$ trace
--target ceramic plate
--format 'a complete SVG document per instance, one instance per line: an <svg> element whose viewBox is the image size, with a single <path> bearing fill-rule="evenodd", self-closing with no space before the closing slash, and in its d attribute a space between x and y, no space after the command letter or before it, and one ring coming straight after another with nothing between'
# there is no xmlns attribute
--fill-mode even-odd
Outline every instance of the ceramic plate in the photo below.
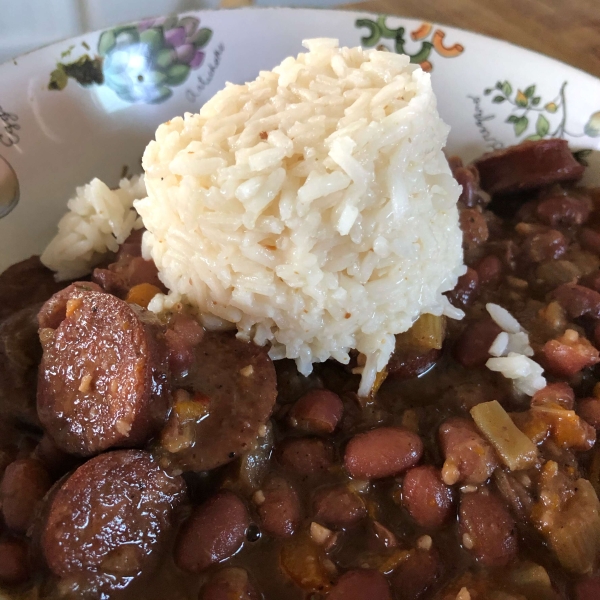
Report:
<svg viewBox="0 0 600 600"><path fill-rule="evenodd" d="M118 27L54 44L0 66L0 269L41 250L49 240L74 188L97 176L114 186L123 174L141 172L140 157L158 124L186 111L195 111L227 81L239 83L254 79L260 69L270 69L285 57L302 51L301 40L312 37L337 37L343 45L372 47L405 53L431 73L441 115L452 127L448 150L469 160L484 152L529 139L564 137L592 164L587 177L600 180L600 153L587 152L600 149L600 80L557 61L509 44L450 27L401 18L364 13L297 9L251 9L200 11ZM19 200L11 204L6 182L14 169L19 183Z"/></svg>

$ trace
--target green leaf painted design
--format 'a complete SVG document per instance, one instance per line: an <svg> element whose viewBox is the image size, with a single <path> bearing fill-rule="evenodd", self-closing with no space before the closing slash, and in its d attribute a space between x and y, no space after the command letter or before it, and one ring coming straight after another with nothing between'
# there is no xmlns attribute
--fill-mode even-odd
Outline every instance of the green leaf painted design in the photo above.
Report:
<svg viewBox="0 0 600 600"><path fill-rule="evenodd" d="M487 88L486 90L485 88L484 95L486 95L486 96L490 94L491 94L492 90L491 88Z"/></svg>
<svg viewBox="0 0 600 600"><path fill-rule="evenodd" d="M167 74L167 84L171 86L179 85L185 81L188 76L191 68L187 65L177 64L168 69Z"/></svg>
<svg viewBox="0 0 600 600"><path fill-rule="evenodd" d="M527 137L526 137L524 141L538 141L542 139L541 136L537 135L538 134L534 134Z"/></svg>
<svg viewBox="0 0 600 600"><path fill-rule="evenodd" d="M505 101L506 99L505 97L501 96L498 95L493 98L492 102L496 104L499 104Z"/></svg>
<svg viewBox="0 0 600 600"><path fill-rule="evenodd" d="M531 85L525 89L524 94L527 98L531 98L534 95L536 87L535 85Z"/></svg>
<svg viewBox="0 0 600 600"><path fill-rule="evenodd" d="M543 114L539 114L536 124L536 132L539 136L543 138L548 134L550 127L549 121Z"/></svg>
<svg viewBox="0 0 600 600"><path fill-rule="evenodd" d="M506 96L510 96L512 93L513 89L511 85L508 81L506 81L502 83L502 87L501 88L505 95Z"/></svg>
<svg viewBox="0 0 600 600"><path fill-rule="evenodd" d="M506 120L505 122L510 123L515 123L518 121L519 117L515 115L510 115Z"/></svg>
<svg viewBox="0 0 600 600"><path fill-rule="evenodd" d="M154 61L155 66L160 69L165 70L172 66L177 60L177 55L176 51L170 48L165 48L156 54Z"/></svg>
<svg viewBox="0 0 600 600"><path fill-rule="evenodd" d="M140 35L140 42L144 43L148 48L148 52L152 55L159 51L163 47L164 43L164 37L162 28L158 27L154 27L144 31Z"/></svg>
<svg viewBox="0 0 600 600"><path fill-rule="evenodd" d="M99 40L98 45L98 52L100 56L104 57L109 52L113 49L116 43L116 36L112 30L109 30L102 33Z"/></svg>
<svg viewBox="0 0 600 600"><path fill-rule="evenodd" d="M540 105L539 104L541 100L542 99L538 96L537 96L533 98L532 97L531 104L534 106Z"/></svg>
<svg viewBox="0 0 600 600"><path fill-rule="evenodd" d="M205 46L210 40L212 36L212 30L208 28L201 28L190 38L190 42L194 44L197 48L201 48Z"/></svg>
<svg viewBox="0 0 600 600"><path fill-rule="evenodd" d="M517 137L521 135L527 128L529 124L529 121L527 117L523 116L521 116L515 121L514 126L514 130L515 134Z"/></svg>

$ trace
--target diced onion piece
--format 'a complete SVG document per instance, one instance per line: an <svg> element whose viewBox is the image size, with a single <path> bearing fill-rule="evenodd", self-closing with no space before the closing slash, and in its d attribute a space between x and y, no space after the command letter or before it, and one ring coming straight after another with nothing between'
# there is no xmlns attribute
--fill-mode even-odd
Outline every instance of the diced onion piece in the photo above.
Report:
<svg viewBox="0 0 600 600"><path fill-rule="evenodd" d="M536 447L526 435L518 429L502 406L496 400L479 404L472 408L470 412L478 428L492 445L510 470L519 470L528 468L534 465L538 459L538 452Z"/></svg>
<svg viewBox="0 0 600 600"><path fill-rule="evenodd" d="M441 349L446 335L446 319L444 315L439 316L428 314L422 314L419 318L405 334L407 341L413 345L425 349Z"/></svg>

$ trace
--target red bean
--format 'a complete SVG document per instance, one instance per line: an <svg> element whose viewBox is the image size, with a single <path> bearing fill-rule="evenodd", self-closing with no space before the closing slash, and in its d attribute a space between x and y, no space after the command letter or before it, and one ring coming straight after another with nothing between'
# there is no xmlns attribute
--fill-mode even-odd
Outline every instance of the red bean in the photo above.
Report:
<svg viewBox="0 0 600 600"><path fill-rule="evenodd" d="M28 579L29 575L28 550L26 543L16 540L0 542L0 583L8 585L14 585L22 583Z"/></svg>
<svg viewBox="0 0 600 600"><path fill-rule="evenodd" d="M490 356L489 349L498 335L502 330L492 319L487 317L483 319L469 323L464 330L456 342L453 353L456 360L462 365L469 368L482 367Z"/></svg>
<svg viewBox="0 0 600 600"><path fill-rule="evenodd" d="M534 394L531 401L531 406L539 406L551 404L557 404L568 410L572 410L575 402L575 395L573 390L566 382L556 382L549 384Z"/></svg>
<svg viewBox="0 0 600 600"><path fill-rule="evenodd" d="M422 465L409 470L405 475L402 487L402 497L403 503L411 516L420 526L430 529L436 528L442 525L451 517L453 508L453 498L452 489L443 483L438 469L430 465Z"/></svg>
<svg viewBox="0 0 600 600"><path fill-rule="evenodd" d="M565 237L560 231L554 230L550 230L545 232L537 233L527 237L523 243L522 249L527 259L534 263L538 263L559 258L565 254L568 246L568 242Z"/></svg>
<svg viewBox="0 0 600 600"><path fill-rule="evenodd" d="M414 378L426 372L435 365L441 355L441 350L433 348L429 349L416 348L410 346L402 347L398 343L387 365L388 377L401 380Z"/></svg>
<svg viewBox="0 0 600 600"><path fill-rule="evenodd" d="M584 398L577 403L577 414L597 430L600 430L600 399L595 397L591 398Z"/></svg>
<svg viewBox="0 0 600 600"><path fill-rule="evenodd" d="M392 587L398 594L402 600L417 600L423 596L435 583L440 576L442 569L442 564L438 553L433 550L417 550L412 553L406 561L402 562L398 568L394 571L391 577L391 583Z"/></svg>
<svg viewBox="0 0 600 600"><path fill-rule="evenodd" d="M600 576L595 576L583 580L577 583L575 592L576 594L576 600L598 600L600 597Z"/></svg>
<svg viewBox="0 0 600 600"><path fill-rule="evenodd" d="M463 246L466 251L472 250L487 240L489 236L488 226L484 216L479 210L472 208L468 208L461 211L459 216L460 224L463 234Z"/></svg>
<svg viewBox="0 0 600 600"><path fill-rule="evenodd" d="M38 460L26 458L16 460L6 468L0 488L0 501L5 522L8 527L14 531L21 532L26 532L32 522L39 503L52 485L52 480L43 465Z"/></svg>
<svg viewBox="0 0 600 600"><path fill-rule="evenodd" d="M439 428L439 438L441 449L445 459L442 475L444 482L450 485L461 482L478 485L486 481L498 465L496 456L492 448L476 430L472 422L464 418L453 417L444 422Z"/></svg>
<svg viewBox="0 0 600 600"><path fill-rule="evenodd" d="M343 405L339 396L333 392L323 389L313 389L302 396L295 404L292 408L289 414L290 424L295 427L317 434L329 434L333 432L337 426L343 414Z"/></svg>
<svg viewBox="0 0 600 600"><path fill-rule="evenodd" d="M301 506L297 493L290 483L280 476L270 476L261 488L262 498L258 507L258 511L263 531L275 537L288 537L294 534L301 521Z"/></svg>
<svg viewBox="0 0 600 600"><path fill-rule="evenodd" d="M327 596L327 600L392 600L389 584L384 576L376 570L366 569L359 569L345 573L331 590Z"/></svg>
<svg viewBox="0 0 600 600"><path fill-rule="evenodd" d="M256 591L249 579L247 572L241 568L234 567L224 569L216 573L202 589L198 600L260 600L261 596Z"/></svg>
<svg viewBox="0 0 600 600"><path fill-rule="evenodd" d="M587 250L596 254L600 255L600 232L593 229L587 227L583 227L579 232L579 240L582 247Z"/></svg>
<svg viewBox="0 0 600 600"><path fill-rule="evenodd" d="M475 269L478 275L480 286L486 286L498 284L502 275L503 267L502 262L496 255L487 255L475 264Z"/></svg>
<svg viewBox="0 0 600 600"><path fill-rule="evenodd" d="M544 223L553 227L560 225L580 225L587 221L591 212L591 202L587 198L563 195L556 195L543 200L537 205L536 214L539 220Z"/></svg>
<svg viewBox="0 0 600 600"><path fill-rule="evenodd" d="M243 502L232 492L226 490L220 492L203 504L195 509L180 531L175 548L175 562L182 569L189 572L198 573L236 553L241 547L244 541L249 522L249 515Z"/></svg>
<svg viewBox="0 0 600 600"><path fill-rule="evenodd" d="M394 476L417 464L423 454L423 443L417 434L401 427L380 427L354 436L347 445L344 458L345 467L352 477L364 479L376 479Z"/></svg>
<svg viewBox="0 0 600 600"><path fill-rule="evenodd" d="M587 287L575 284L562 284L552 292L551 297L559 302L570 318L577 318L584 315L596 318L600 317L600 293Z"/></svg>
<svg viewBox="0 0 600 600"><path fill-rule="evenodd" d="M379 552L382 550L397 547L398 541L394 533L377 521L372 521L371 536L369 540L369 544L372 545L375 552Z"/></svg>
<svg viewBox="0 0 600 600"><path fill-rule="evenodd" d="M333 487L322 488L316 492L313 502L314 519L318 522L322 523L331 528L336 529L340 529L350 527L366 516L367 512L364 502L358 495L342 485L338 485Z"/></svg>
<svg viewBox="0 0 600 600"><path fill-rule="evenodd" d="M597 364L600 360L600 353L586 338L578 336L577 332L571 331L558 338L550 340L544 345L540 353L540 360L547 370L554 375L561 377L571 377L583 369Z"/></svg>
<svg viewBox="0 0 600 600"><path fill-rule="evenodd" d="M333 451L330 445L317 438L298 438L288 440L283 443L279 455L279 460L282 465L292 469L302 476L308 476L317 474L327 472L333 464Z"/></svg>
<svg viewBox="0 0 600 600"><path fill-rule="evenodd" d="M180 376L188 372L194 361L194 351L197 345L202 341L205 332L201 325L192 316L181 313L176 313L172 318L165 333L165 338L168 351L169 366L173 374Z"/></svg>
<svg viewBox="0 0 600 600"><path fill-rule="evenodd" d="M459 513L459 530L462 537L463 546L468 550L484 565L489 567L506 565L518 552L516 524L506 508L496 497L488 493L481 491L462 495Z"/></svg>
<svg viewBox="0 0 600 600"><path fill-rule="evenodd" d="M468 266L466 273L459 277L456 285L454 289L450 291L447 295L452 304L457 307L463 308L472 304L478 295L479 291L479 276L476 270Z"/></svg>

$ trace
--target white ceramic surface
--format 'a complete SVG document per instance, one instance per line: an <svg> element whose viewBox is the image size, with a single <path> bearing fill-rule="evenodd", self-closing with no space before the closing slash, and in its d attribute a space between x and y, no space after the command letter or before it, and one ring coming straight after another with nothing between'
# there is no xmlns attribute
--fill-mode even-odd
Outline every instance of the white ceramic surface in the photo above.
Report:
<svg viewBox="0 0 600 600"><path fill-rule="evenodd" d="M186 111L195 111L227 81L242 82L255 78L259 70L271 68L288 55L302 51L301 40L310 37L337 37L343 45L385 46L390 51L404 51L431 72L441 115L452 127L448 150L469 160L487 150L512 144L532 136L568 138L574 148L600 150L600 79L553 60L497 40L456 29L395 17L382 18L368 13L294 9L247 9L227 11L198 11L177 17L88 34L44 48L0 66L0 157L10 164L20 180L20 201L0 222L0 269L41 250L54 233L55 225L75 187L97 176L115 185L126 166L129 173L139 172L142 151L159 123ZM600 151L586 157L592 163L587 176L600 182Z"/></svg>

